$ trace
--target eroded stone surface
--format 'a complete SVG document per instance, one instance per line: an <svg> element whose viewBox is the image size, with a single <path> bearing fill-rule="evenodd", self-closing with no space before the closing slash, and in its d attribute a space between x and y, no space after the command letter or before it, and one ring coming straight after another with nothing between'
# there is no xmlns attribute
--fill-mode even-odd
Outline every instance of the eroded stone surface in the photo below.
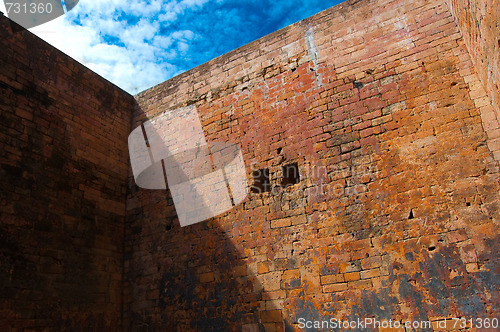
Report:
<svg viewBox="0 0 500 332"><path fill-rule="evenodd" d="M496 114L490 93L473 64L486 53L468 54L466 31L446 1L352 0L249 44L135 96L136 100L28 33L10 33L8 21L2 17L0 67L1 146L0 325L15 330L248 331L299 330L300 320L376 318L398 320L428 320L436 324L453 317L498 317L498 270L499 174ZM222 216L181 229L169 191L138 189L128 165L127 137L131 130L159 113L187 105L196 105L207 141L234 142L242 149L248 183L253 183L253 171L268 169L271 189L263 193L251 191L246 200ZM287 164L299 167L300 181L283 181Z"/></svg>
<svg viewBox="0 0 500 332"><path fill-rule="evenodd" d="M134 126L160 111L190 104L196 105L208 140L236 142L242 148L250 184L253 170L269 169L273 191L253 194L228 214L185 229L179 229L168 193L133 191L129 194L128 229L138 231L127 236L127 280L131 295L127 307L130 327L136 328L145 322L159 328L198 330L299 330L299 319L364 318L441 321L445 318L482 315L491 317L498 313L498 238L499 204L498 163L484 117L491 104L485 95L459 29L445 1L353 1L342 4L228 54L136 96L139 105L134 114ZM301 182L285 189L279 187L284 164L299 163Z"/></svg>

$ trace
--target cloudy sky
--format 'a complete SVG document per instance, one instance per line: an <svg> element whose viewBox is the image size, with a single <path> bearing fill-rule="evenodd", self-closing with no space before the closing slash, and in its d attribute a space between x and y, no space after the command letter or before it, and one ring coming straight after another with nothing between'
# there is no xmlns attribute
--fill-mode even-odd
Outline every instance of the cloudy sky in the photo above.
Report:
<svg viewBox="0 0 500 332"><path fill-rule="evenodd" d="M125 90L133 94L141 91L263 36L341 2L339 0L152 0L80 0L77 6L65 15L29 30ZM3 2L0 0L0 11L6 12Z"/></svg>

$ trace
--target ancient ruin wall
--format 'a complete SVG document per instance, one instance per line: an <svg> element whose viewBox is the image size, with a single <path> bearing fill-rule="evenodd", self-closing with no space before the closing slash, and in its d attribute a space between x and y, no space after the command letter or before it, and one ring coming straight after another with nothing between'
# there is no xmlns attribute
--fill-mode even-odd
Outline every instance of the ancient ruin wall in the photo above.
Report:
<svg viewBox="0 0 500 332"><path fill-rule="evenodd" d="M158 114L181 106L196 105L208 141L235 142L242 148L250 184L255 170L269 169L272 192L250 193L245 201L228 213L188 227L180 228L169 191L142 190L135 185L130 172L125 247L125 328L137 330L197 331L201 330L246 331L281 331L283 327L299 329L301 320L366 318L439 322L446 318L498 316L499 171L494 149L486 133L489 129L480 114L493 106L484 95L463 38L445 0L349 1L249 44L137 95L138 106L133 113L132 129ZM296 164L300 167L300 183L283 188L283 166Z"/></svg>
<svg viewBox="0 0 500 332"><path fill-rule="evenodd" d="M2 331L121 331L123 229L128 161L127 136L130 130L130 115L134 101L132 97L19 26L13 30L8 19L0 14L0 177L2 185L0 189L0 326Z"/></svg>
<svg viewBox="0 0 500 332"><path fill-rule="evenodd" d="M485 95L491 98L493 106L495 110L488 120L494 122L493 114L496 115L497 124L500 120L500 1L496 0L447 0L451 10L460 29L480 79L486 91ZM500 138L498 125L495 138Z"/></svg>
<svg viewBox="0 0 500 332"><path fill-rule="evenodd" d="M14 33L7 18L0 17L1 48L0 59L0 177L0 326L10 330L121 330L122 315L125 330L245 330L299 328L300 319L363 318L442 321L454 317L498 317L498 236L499 204L497 128L491 120L493 93L482 87L474 63L485 56L467 42L468 33L444 1L361 0L344 3L227 54L136 96L139 104L122 91L26 31ZM228 214L180 229L169 192L138 189L129 171L126 138L130 130L157 113L188 104L197 106L208 139L237 143L243 150L249 183L253 183L253 170L269 169L272 192L254 193ZM283 189L283 166L299 165L300 182ZM124 275L122 271L123 222L125 215L125 185L127 189Z"/></svg>

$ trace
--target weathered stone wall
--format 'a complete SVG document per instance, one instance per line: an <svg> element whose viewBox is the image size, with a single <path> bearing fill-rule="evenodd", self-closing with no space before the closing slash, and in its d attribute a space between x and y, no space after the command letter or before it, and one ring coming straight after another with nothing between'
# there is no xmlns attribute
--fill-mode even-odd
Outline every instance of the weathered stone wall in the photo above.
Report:
<svg viewBox="0 0 500 332"><path fill-rule="evenodd" d="M26 31L13 32L7 18L0 16L0 291L0 326L5 330L259 331L299 330L300 321L367 318L442 322L446 318L499 316L499 145L494 104L498 99L489 84L496 74L478 63L491 57L491 48L480 38L492 39L489 14L479 11L476 21L464 21L456 0L450 8L445 0L352 0L260 39L146 91L133 98ZM250 192L247 199L227 214L181 229L169 191L138 189L128 166L127 135L138 125L159 113L185 105L196 105L209 141L235 142L242 148L250 184L255 170L269 169L271 192ZM300 182L283 188L283 167L297 164L300 171Z"/></svg>
<svg viewBox="0 0 500 332"><path fill-rule="evenodd" d="M493 107L496 111L492 113L496 116L497 124L500 120L500 1L496 0L447 0L451 11L460 29L480 79L486 91L485 95L491 98ZM496 136L497 140L500 136L497 129Z"/></svg>
<svg viewBox="0 0 500 332"><path fill-rule="evenodd" d="M139 189L129 177L125 253L125 327L132 330L215 331L280 331L285 327L298 330L301 319L351 319L373 317L378 319L440 321L446 318L498 316L499 168L480 113L492 104L482 93L475 70L461 34L445 1L362 0L346 2L249 44L137 95L138 106L133 113L132 129L161 112L187 105L196 106L209 141L235 142L242 148L250 184L253 170L269 168L272 192L250 193L247 199L227 214L181 229L169 192ZM282 167L294 163L300 167L300 183L282 189Z"/></svg>
<svg viewBox="0 0 500 332"><path fill-rule="evenodd" d="M0 14L0 276L0 330L8 331L121 331L123 230L128 162L127 136L130 131L130 116L134 101L132 97L19 26L13 31L8 19Z"/></svg>

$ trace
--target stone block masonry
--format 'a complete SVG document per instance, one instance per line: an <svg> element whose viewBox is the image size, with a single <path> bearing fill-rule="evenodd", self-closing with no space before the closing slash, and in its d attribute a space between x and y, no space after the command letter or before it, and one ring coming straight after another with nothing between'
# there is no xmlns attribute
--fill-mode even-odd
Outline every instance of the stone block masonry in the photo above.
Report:
<svg viewBox="0 0 500 332"><path fill-rule="evenodd" d="M459 17L469 17L457 0L351 0L248 44L132 97L26 32L10 33L8 20L2 17L0 67L1 152L0 228L0 324L9 330L182 331L301 331L301 322L335 319L346 321L369 318L381 321L429 321L436 330L444 320L462 317L499 319L499 237L500 205L498 123L495 88L479 64L484 57L498 56L498 48L476 50L481 41L467 42L469 32ZM236 143L242 150L252 189L247 198L228 213L181 229L169 190L138 189L128 162L127 139L129 132L158 113L189 105L197 108L207 140Z"/></svg>
<svg viewBox="0 0 500 332"><path fill-rule="evenodd" d="M335 318L347 320L369 317L385 320L438 322L446 318L470 316L498 317L498 254L499 192L498 153L494 139L486 134L497 128L489 119L493 107L479 79L460 30L445 1L348 1L222 56L136 96L138 103L133 115L132 128L164 111L192 104L198 109L208 141L235 142L242 148L250 182L254 173L269 174L270 190L251 192L247 200L229 213L188 228L179 228L169 193L130 189L127 205L125 326L134 329L170 330L265 331L300 330L300 319L317 320ZM297 163L301 182L283 188L284 166Z"/></svg>

